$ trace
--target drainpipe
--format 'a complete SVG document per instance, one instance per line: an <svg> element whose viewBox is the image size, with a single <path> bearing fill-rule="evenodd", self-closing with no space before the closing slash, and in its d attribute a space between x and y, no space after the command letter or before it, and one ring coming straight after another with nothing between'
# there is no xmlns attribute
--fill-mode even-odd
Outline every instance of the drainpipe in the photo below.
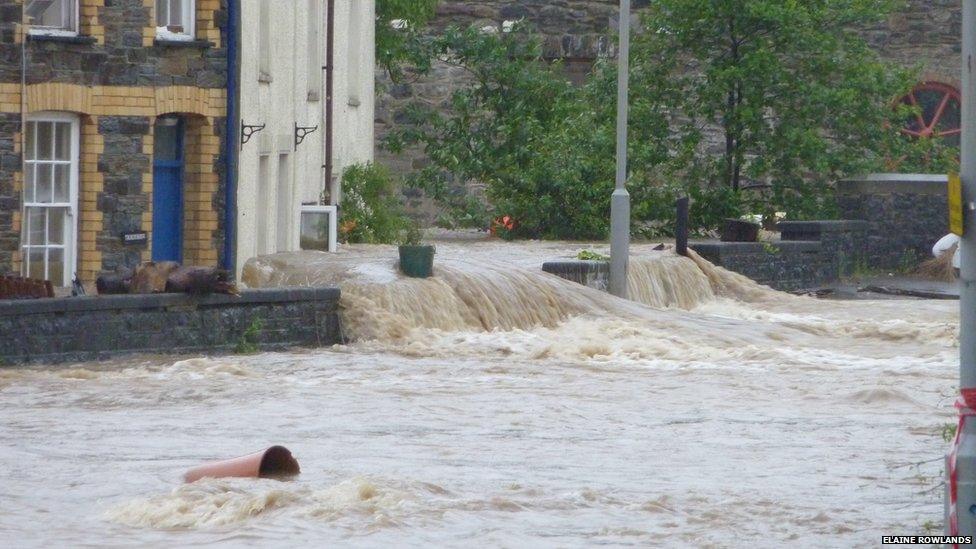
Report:
<svg viewBox="0 0 976 549"><path fill-rule="evenodd" d="M329 202L334 205L338 203L336 193L332 187L332 181L334 168L333 159L334 93L334 39L335 17L335 0L327 0L326 29L326 63L324 68L326 73L325 108L325 136L324 167L325 189L329 189Z"/></svg>
<svg viewBox="0 0 976 549"><path fill-rule="evenodd" d="M240 0L227 0L227 16L228 20L226 29L227 43L227 83L225 149L225 184L224 239L223 268L236 278L236 244L237 212L237 193L240 119L239 110L240 55L239 48L240 14Z"/></svg>

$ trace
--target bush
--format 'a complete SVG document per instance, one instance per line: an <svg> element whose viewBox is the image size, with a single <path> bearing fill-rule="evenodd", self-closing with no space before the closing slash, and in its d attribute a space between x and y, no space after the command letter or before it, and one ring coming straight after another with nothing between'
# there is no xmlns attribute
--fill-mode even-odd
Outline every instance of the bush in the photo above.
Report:
<svg viewBox="0 0 976 549"><path fill-rule="evenodd" d="M342 180L341 219L339 231L340 240L345 243L395 244L408 222L397 196L398 182L385 167L369 163L350 165L343 173Z"/></svg>

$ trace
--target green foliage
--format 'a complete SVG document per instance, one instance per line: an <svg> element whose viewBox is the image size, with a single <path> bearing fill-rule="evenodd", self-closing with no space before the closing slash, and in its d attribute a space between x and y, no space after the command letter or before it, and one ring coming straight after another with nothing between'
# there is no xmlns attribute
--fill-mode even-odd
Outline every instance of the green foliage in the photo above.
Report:
<svg viewBox="0 0 976 549"><path fill-rule="evenodd" d="M260 318L254 318L248 327L241 335L235 348L235 353L244 355L251 354L255 354L260 351L257 341L264 324Z"/></svg>
<svg viewBox="0 0 976 549"><path fill-rule="evenodd" d="M610 257L591 250L583 250L578 253L577 258L578 260L587 261L609 261Z"/></svg>
<svg viewBox="0 0 976 549"><path fill-rule="evenodd" d="M408 184L421 188L431 197L450 204L449 182L474 180L485 183L491 217L509 216L517 222L510 236L557 238L600 238L606 235L609 198L613 182L612 135L593 131L599 115L584 98L588 90L574 87L562 74L562 66L548 64L542 59L539 41L519 25L512 33L490 34L475 28L451 28L430 43L437 57L445 62L465 70L474 83L452 94L450 115L418 104L410 112L414 125L392 135L386 144L396 153L408 145L421 144L432 164L408 180Z"/></svg>
<svg viewBox="0 0 976 549"><path fill-rule="evenodd" d="M402 230L406 228L407 220L397 196L398 182L385 167L368 163L349 166L344 172L342 178L341 222L339 231L341 240L347 243L393 244L397 241Z"/></svg>
<svg viewBox="0 0 976 549"><path fill-rule="evenodd" d="M941 434L942 437L945 442L951 442L955 438L958 427L957 423L946 423L942 425Z"/></svg>
<svg viewBox="0 0 976 549"><path fill-rule="evenodd" d="M421 73L429 70L431 57L426 48L422 32L425 25L434 15L438 0L376 0L375 34L376 56L377 64L385 69L395 82L403 76L403 65L408 65Z"/></svg>
<svg viewBox="0 0 976 549"><path fill-rule="evenodd" d="M827 191L829 183L848 174L877 169L885 162L883 145L897 134L891 103L911 88L912 74L883 62L865 43L859 30L879 21L895 6L893 0L842 0L838 2L763 0L659 0L650 4L642 19L643 31L635 38L635 91L662 98L671 115L669 140L677 143L664 171L686 180L730 188L747 210L764 214L786 210L792 219L822 214L833 196ZM716 128L722 139L722 152L717 155L707 149L703 128ZM747 188L759 186L760 192L744 192Z"/></svg>
<svg viewBox="0 0 976 549"><path fill-rule="evenodd" d="M912 73L882 62L858 31L884 19L896 0L656 0L645 10L632 46L629 134L629 178L635 233L648 237L673 234L676 198L689 195L693 232L717 229L723 220L754 212L767 218L784 211L791 220L834 216L832 182L857 173L895 169L945 171L958 162L958 153L939 139L908 139L898 132L914 108L894 105L915 81ZM412 123L390 136L386 144L394 153L419 144L430 160L428 167L408 177L406 184L420 189L446 207L445 225L455 225L458 218L484 227L486 218L512 217L515 228L503 230L504 237L587 239L607 236L610 198L614 183L616 62L602 59L581 87L568 82L561 65L543 60L539 39L522 23L509 33L487 33L475 28L451 28L423 43L424 54L465 71L473 84L453 92L448 114L417 104L407 112ZM454 190L469 180L485 183L488 212ZM710 140L722 139L719 152Z"/></svg>
<svg viewBox="0 0 976 549"><path fill-rule="evenodd" d="M423 240L423 232L419 225L415 222L409 222L401 231L398 240L398 244L402 246L419 246Z"/></svg>

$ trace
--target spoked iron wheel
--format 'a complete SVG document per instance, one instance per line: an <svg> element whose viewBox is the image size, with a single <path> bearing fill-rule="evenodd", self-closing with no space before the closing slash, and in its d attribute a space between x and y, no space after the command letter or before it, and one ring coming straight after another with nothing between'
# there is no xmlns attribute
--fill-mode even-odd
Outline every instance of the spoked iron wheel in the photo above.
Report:
<svg viewBox="0 0 976 549"><path fill-rule="evenodd" d="M961 99L959 91L948 85L935 82L927 82L918 86L910 93L901 100L903 104L917 107L917 111L909 116L902 131L906 135L917 137L938 137L944 139L946 144L958 146L960 142L961 126Z"/></svg>

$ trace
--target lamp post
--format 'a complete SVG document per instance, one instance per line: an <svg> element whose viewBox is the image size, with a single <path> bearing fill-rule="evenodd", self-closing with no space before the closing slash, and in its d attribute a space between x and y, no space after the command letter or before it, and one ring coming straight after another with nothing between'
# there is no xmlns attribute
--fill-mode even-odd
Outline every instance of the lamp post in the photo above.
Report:
<svg viewBox="0 0 976 549"><path fill-rule="evenodd" d="M973 205L976 200L976 72L976 0L963 0L962 45L962 119L961 164L963 229L959 249L961 260L960 338L960 391L962 395L957 404L961 415L960 427L953 449L948 458L949 480L949 502L946 529L951 535L976 536L976 417L972 417L976 408L976 209Z"/></svg>
<svg viewBox="0 0 976 549"><path fill-rule="evenodd" d="M617 297L627 298L627 285L629 261L630 231L630 196L626 188L627 172L627 149L629 85L630 7L630 0L620 0L619 30L618 73L617 129L616 186L611 198L611 239L610 292Z"/></svg>

